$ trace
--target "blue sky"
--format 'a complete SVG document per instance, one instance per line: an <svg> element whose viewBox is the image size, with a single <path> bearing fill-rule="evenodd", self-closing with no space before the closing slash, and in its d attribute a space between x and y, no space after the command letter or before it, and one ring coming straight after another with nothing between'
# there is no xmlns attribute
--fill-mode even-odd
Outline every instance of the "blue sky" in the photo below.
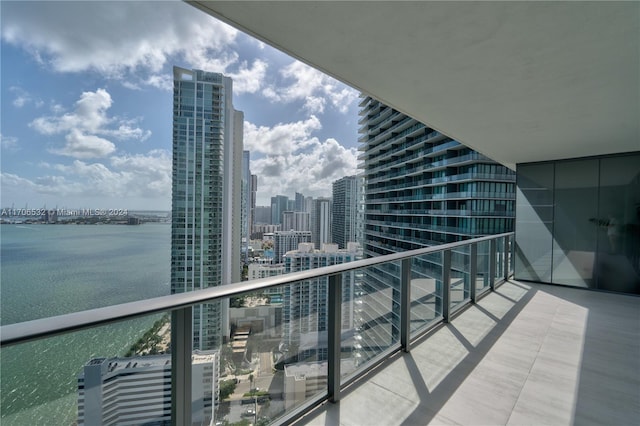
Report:
<svg viewBox="0 0 640 426"><path fill-rule="evenodd" d="M172 65L224 73L234 79L234 108L244 111L244 149L251 151L251 170L258 175L258 205L268 205L270 196L281 194L291 196L297 191L309 196L330 196L332 181L356 173L358 92L203 13L182 2L46 2L42 3L1 1L1 11L1 206L121 209L170 209L171 189L171 161Z"/></svg>

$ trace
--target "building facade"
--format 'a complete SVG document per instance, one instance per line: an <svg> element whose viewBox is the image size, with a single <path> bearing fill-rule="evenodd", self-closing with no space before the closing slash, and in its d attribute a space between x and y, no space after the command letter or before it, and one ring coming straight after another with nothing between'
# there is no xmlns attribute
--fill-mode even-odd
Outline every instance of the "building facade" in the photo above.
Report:
<svg viewBox="0 0 640 426"><path fill-rule="evenodd" d="M301 211L287 211L283 213L283 217L282 230L307 231L311 231L310 217L310 213Z"/></svg>
<svg viewBox="0 0 640 426"><path fill-rule="evenodd" d="M331 199L322 197L313 200L312 204L310 220L311 220L312 241L317 249L321 248L323 244L331 243L331 227L332 223L331 210Z"/></svg>
<svg viewBox="0 0 640 426"><path fill-rule="evenodd" d="M276 264L282 263L284 255L288 252L297 249L300 243L310 243L312 238L312 233L309 231L276 231L273 236L274 242L274 254L273 263Z"/></svg>
<svg viewBox="0 0 640 426"><path fill-rule="evenodd" d="M173 142L171 292L178 293L240 281L241 247L242 230L241 217L242 156L243 114L232 107L232 80L220 74L174 67ZM215 302L194 307L193 328L193 349L207 350L219 348L228 332L228 302Z"/></svg>
<svg viewBox="0 0 640 426"><path fill-rule="evenodd" d="M283 307L283 340L290 350L290 356L296 356L298 360L314 359L319 360L326 359L327 341L326 335L328 316L328 279L324 277L285 286L284 290ZM321 250L315 250L311 243L301 243L296 250L288 251L284 257L285 274L355 261L360 257L355 243L350 244L348 250L339 250L336 244L325 244ZM342 329L346 331L351 330L354 325L354 296L355 272L343 273L342 292Z"/></svg>
<svg viewBox="0 0 640 426"><path fill-rule="evenodd" d="M347 243L357 241L357 221L359 188L357 176L346 176L332 183L332 220L331 224L332 236L332 242L338 245L342 249L346 248Z"/></svg>
<svg viewBox="0 0 640 426"><path fill-rule="evenodd" d="M255 193L254 189L252 188L253 182L252 175L250 169L250 151L244 150L242 154L242 189L241 208L242 214L241 218L242 248L242 262L247 263L248 248L251 237L251 228L253 212L252 203L252 199L254 199Z"/></svg>
<svg viewBox="0 0 640 426"><path fill-rule="evenodd" d="M515 173L503 166L433 129L368 96L362 95L360 105L360 163L365 181L364 210L364 257L371 257L463 240L474 237L512 231L515 217ZM362 336L373 347L383 347L398 339L398 317L380 318L374 312L389 312L399 296L399 267L392 265L384 268L371 268L364 274L363 291L367 303L372 306L379 304L380 309L364 310L362 321L372 326ZM443 284L436 280L442 267L442 260L427 257L413 260L416 277L438 286ZM433 300L434 318L441 307L442 300Z"/></svg>
<svg viewBox="0 0 640 426"><path fill-rule="evenodd" d="M171 425L171 355L149 355L144 356L121 358L96 358L89 361L84 367L77 380L78 396L78 426L125 425L139 425L143 424L164 425ZM196 352L192 355L192 424L213 424L213 408L216 404L218 392L218 352L214 351Z"/></svg>
<svg viewBox="0 0 640 426"><path fill-rule="evenodd" d="M289 210L289 200L287 196L282 195L278 195L271 198L271 224L282 224L282 212Z"/></svg>

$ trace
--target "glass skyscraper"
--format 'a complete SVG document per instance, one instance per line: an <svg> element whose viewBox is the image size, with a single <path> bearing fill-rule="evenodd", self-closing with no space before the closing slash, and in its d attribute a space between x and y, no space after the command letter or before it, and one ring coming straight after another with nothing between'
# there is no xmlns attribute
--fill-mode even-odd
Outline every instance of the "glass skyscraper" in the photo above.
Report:
<svg viewBox="0 0 640 426"><path fill-rule="evenodd" d="M515 192L515 173L490 159L416 120L370 97L362 95L360 103L360 165L365 179L364 196L364 257L371 257L463 240L473 237L512 231L514 222ZM397 340L399 325L398 311L391 308L400 304L399 280L400 264L391 264L378 268L369 268L363 277L362 290L368 306L374 307L363 311L362 341L370 341L370 346L383 347ZM442 259L427 256L413 261L414 276L439 287L443 284L433 278L441 275ZM442 300L424 301L436 317ZM462 263L469 253L457 253ZM379 316L375 312L391 312L391 315Z"/></svg>
<svg viewBox="0 0 640 426"><path fill-rule="evenodd" d="M332 242L336 244L342 249L347 248L347 243L356 241L358 189L358 181L356 175L345 177L333 182L332 189Z"/></svg>
<svg viewBox="0 0 640 426"><path fill-rule="evenodd" d="M232 103L232 80L220 74L174 67L173 138L171 292L178 293L240 281L241 203L242 126L243 122L242 112L236 111ZM228 335L228 301L205 304L194 307L193 322L193 348L202 350L217 349Z"/></svg>

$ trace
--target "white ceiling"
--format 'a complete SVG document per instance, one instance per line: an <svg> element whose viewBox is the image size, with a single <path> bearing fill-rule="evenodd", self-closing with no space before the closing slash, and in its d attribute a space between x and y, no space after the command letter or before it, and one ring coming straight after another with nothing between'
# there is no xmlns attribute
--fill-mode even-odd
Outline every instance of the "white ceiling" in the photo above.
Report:
<svg viewBox="0 0 640 426"><path fill-rule="evenodd" d="M190 3L218 18L380 100L512 168L518 163L640 150L640 2L495 2L313 1L222 1L218 2L196 1Z"/></svg>

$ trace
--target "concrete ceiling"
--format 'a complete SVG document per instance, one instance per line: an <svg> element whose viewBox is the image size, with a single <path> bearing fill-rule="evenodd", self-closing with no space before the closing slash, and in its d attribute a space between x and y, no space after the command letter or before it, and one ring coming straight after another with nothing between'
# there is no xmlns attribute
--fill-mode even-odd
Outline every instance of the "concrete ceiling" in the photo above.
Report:
<svg viewBox="0 0 640 426"><path fill-rule="evenodd" d="M189 3L367 94L376 98L512 168L518 163L640 150L640 2L474 2L334 1L196 1Z"/></svg>

